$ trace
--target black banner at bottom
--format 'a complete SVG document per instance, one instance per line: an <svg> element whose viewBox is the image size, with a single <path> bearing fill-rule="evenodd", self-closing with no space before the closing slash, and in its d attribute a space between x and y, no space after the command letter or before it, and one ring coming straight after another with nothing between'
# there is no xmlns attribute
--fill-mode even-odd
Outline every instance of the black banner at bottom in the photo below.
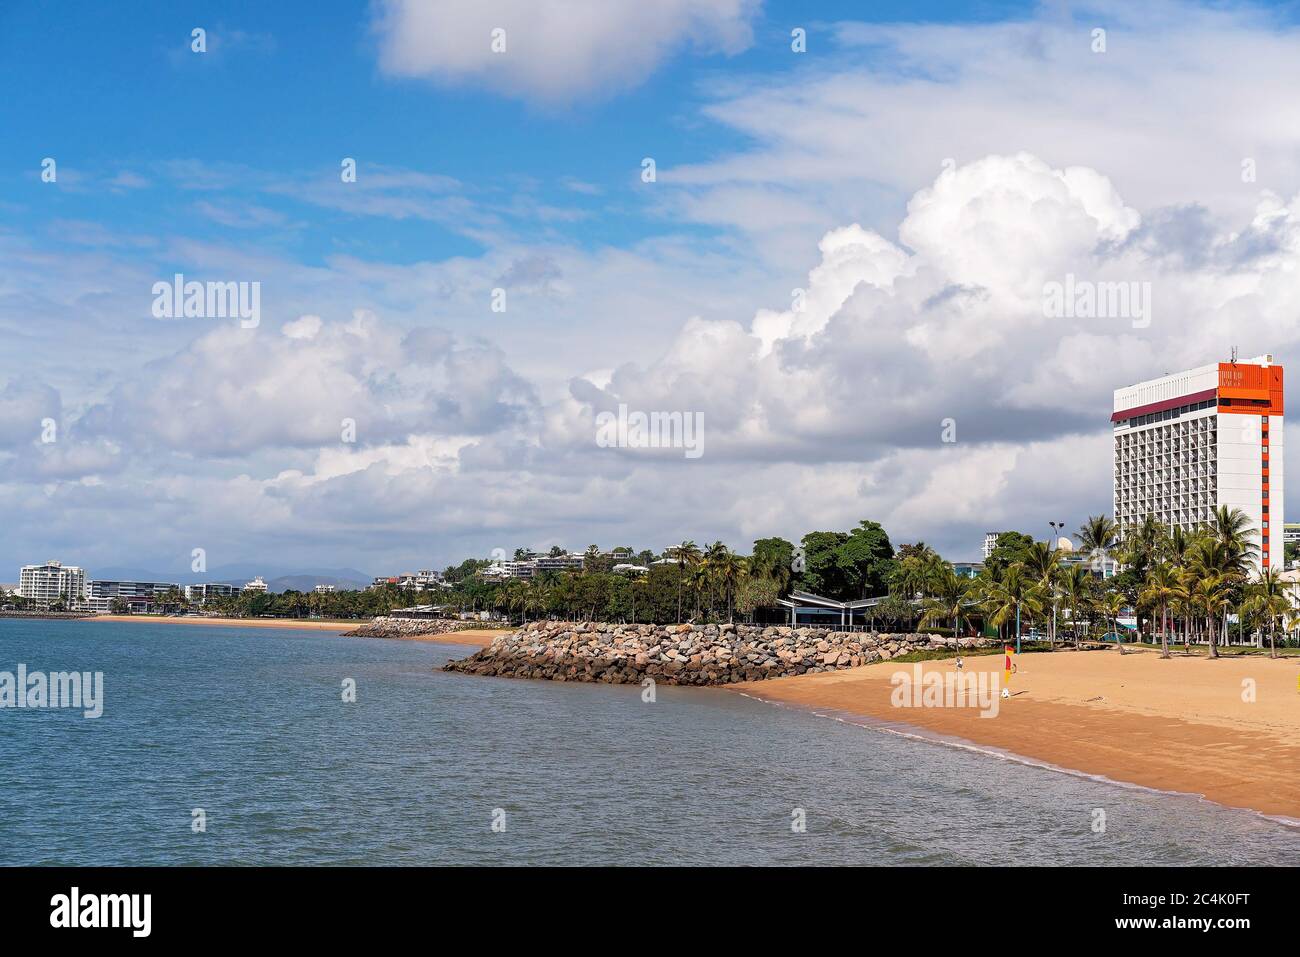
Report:
<svg viewBox="0 0 1300 957"><path fill-rule="evenodd" d="M1165 941L1184 947L1194 937L1220 947L1293 936L1297 871L1288 869L1186 868L818 869L695 869L183 868L0 868L0 916L7 943L36 938L133 944L266 941L374 943L427 931L432 923L466 919L492 936L551 935L557 926L590 935L692 930L692 942L777 930L787 920L790 931L839 933L848 925L911 935L919 947L931 933L938 948L962 939L1023 943L1029 934L1050 933L1050 940L1073 944L1103 939Z"/></svg>

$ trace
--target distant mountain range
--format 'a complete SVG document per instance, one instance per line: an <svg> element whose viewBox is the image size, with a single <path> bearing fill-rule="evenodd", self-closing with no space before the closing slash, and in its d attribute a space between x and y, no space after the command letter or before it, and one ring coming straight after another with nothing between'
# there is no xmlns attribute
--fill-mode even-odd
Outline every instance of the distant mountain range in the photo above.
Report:
<svg viewBox="0 0 1300 957"><path fill-rule="evenodd" d="M291 569L243 564L231 564L213 568L203 573L167 573L133 567L118 566L87 569L87 579L102 580L173 582L180 585L207 583L228 583L242 586L260 574L266 582L271 593L280 593L290 590L309 591L318 585L333 585L339 590L350 590L369 587L374 577L356 569L344 568Z"/></svg>

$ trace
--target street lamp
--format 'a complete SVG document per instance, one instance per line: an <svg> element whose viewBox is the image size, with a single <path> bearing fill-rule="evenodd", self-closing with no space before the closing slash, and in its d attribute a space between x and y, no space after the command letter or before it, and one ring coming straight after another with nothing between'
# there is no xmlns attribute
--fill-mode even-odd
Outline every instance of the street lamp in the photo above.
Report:
<svg viewBox="0 0 1300 957"><path fill-rule="evenodd" d="M1052 627L1050 639L1053 648L1057 631L1057 596L1053 587L1053 612ZM1049 521L1052 531L1052 537L1057 538L1060 532L1063 532L1065 525L1064 521L1060 522ZM1049 549L1055 547L1053 543L1049 540Z"/></svg>

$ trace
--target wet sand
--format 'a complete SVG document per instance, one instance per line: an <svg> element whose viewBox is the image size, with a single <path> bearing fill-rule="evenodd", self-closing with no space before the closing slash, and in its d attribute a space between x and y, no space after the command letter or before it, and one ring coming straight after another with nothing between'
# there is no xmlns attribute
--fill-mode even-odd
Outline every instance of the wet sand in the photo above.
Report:
<svg viewBox="0 0 1300 957"><path fill-rule="evenodd" d="M915 665L885 662L845 671L791 677L727 686L757 698L816 709L828 709L904 725L934 736L950 736L1062 768L1152 788L1202 795L1215 802L1300 820L1300 662L1295 658L1238 657L1230 658L1178 657L1162 661L1156 652L1142 651L1121 656L1113 651L1022 654L1010 685L1011 699L999 699L996 717L982 717L976 707L896 707L891 701L891 676L900 670L912 675ZM1002 673L1003 659L1000 655L966 658L966 672ZM923 663L922 673L956 671L952 659Z"/></svg>

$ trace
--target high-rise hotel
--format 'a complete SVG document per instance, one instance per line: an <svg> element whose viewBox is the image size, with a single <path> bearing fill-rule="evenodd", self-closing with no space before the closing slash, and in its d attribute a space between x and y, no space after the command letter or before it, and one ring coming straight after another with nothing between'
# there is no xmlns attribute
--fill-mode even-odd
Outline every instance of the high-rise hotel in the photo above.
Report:
<svg viewBox="0 0 1300 957"><path fill-rule="evenodd" d="M1211 520L1216 506L1241 509L1258 531L1259 567L1283 565L1283 369L1267 355L1243 361L1221 362L1135 384L1114 392L1114 516L1123 536L1150 514L1167 527L1178 526L1189 529Z"/></svg>

